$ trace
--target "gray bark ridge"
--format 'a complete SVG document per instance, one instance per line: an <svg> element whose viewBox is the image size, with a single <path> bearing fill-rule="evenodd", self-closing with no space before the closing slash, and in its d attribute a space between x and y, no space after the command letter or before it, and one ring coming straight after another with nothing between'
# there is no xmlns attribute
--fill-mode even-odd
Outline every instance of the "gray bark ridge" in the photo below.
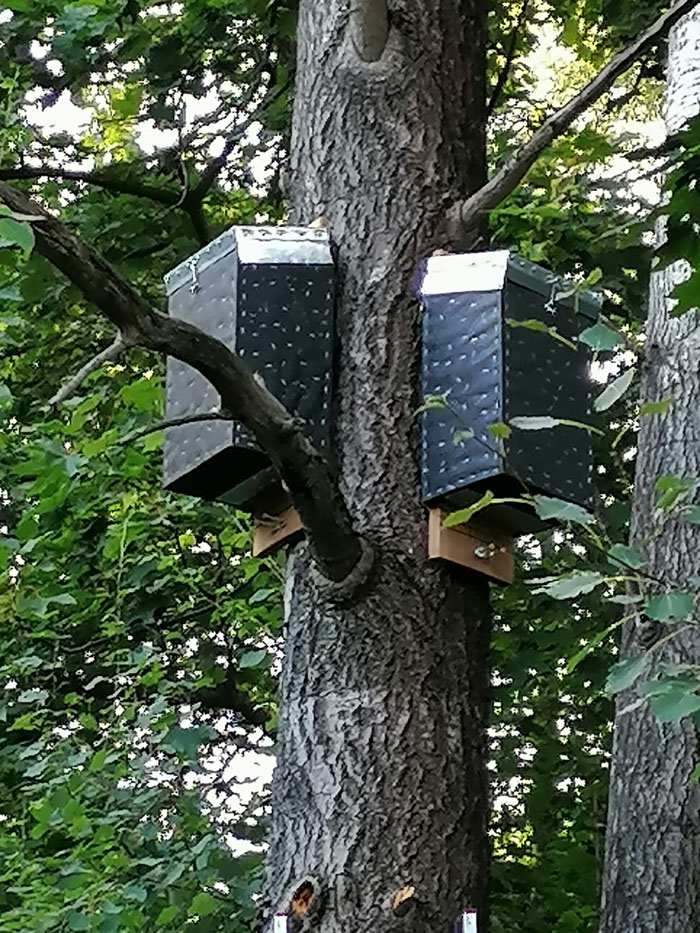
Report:
<svg viewBox="0 0 700 933"><path fill-rule="evenodd" d="M675 724L662 724L651 715L647 706L626 709L635 698L631 690L617 701L607 830L601 930L605 933L692 933L700 929L700 787L688 781L699 754L697 731L688 720ZM647 355L642 387L643 399L653 401L672 396L676 400L665 415L642 419L637 460L633 522L634 540L643 543L654 574L683 586L691 576L700 574L700 528L679 520L662 522L653 505L658 495L653 485L661 475L700 477L700 318L695 312L676 319L670 316L669 294L684 271L682 265L652 275L647 332ZM677 25L670 35L665 117L669 133L675 133L688 117L700 110L700 10L696 10ZM663 663L700 663L700 630L696 625L651 652L647 677L653 680ZM623 634L621 656L634 656L643 652L644 628L638 624L628 624Z"/></svg>

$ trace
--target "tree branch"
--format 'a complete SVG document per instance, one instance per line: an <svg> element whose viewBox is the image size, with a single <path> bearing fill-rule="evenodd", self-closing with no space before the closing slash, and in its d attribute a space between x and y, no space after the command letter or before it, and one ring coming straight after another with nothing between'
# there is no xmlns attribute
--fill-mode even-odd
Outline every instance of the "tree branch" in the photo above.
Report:
<svg viewBox="0 0 700 933"><path fill-rule="evenodd" d="M36 180L44 177L81 182L95 186L114 194L124 194L148 199L170 207L181 208L189 217L197 240L200 246L206 245L211 239L209 228L201 204L201 196L195 196L195 192L183 192L133 179L112 177L99 172L66 169L56 166L42 165L40 166L18 166L10 168L0 168L0 181L17 180Z"/></svg>
<svg viewBox="0 0 700 933"><path fill-rule="evenodd" d="M486 184L465 201L454 204L448 211L447 231L450 241L468 240L476 235L480 221L484 214L494 208L515 189L544 149L569 128L576 118L600 98L624 72L658 41L665 37L674 24L697 5L698 0L677 0L669 10L661 16L631 44L615 55L601 71L574 97L558 110L548 117L530 139L515 152Z"/></svg>
<svg viewBox="0 0 700 933"><path fill-rule="evenodd" d="M128 345L120 333L112 344L99 353L90 360L65 382L49 401L50 405L58 404L71 396L82 383L87 376L99 368L106 362L113 360L119 356L122 351L126 349Z"/></svg>
<svg viewBox="0 0 700 933"><path fill-rule="evenodd" d="M116 194L126 194L149 199L170 206L176 206L180 197L180 192L133 179L120 179L95 172L65 169L57 166L42 165L40 166L20 166L8 168L0 168L0 181L19 180L34 180L46 177L87 183Z"/></svg>
<svg viewBox="0 0 700 933"><path fill-rule="evenodd" d="M387 43L389 30L387 5L386 0L351 0L350 9L350 32L353 44L358 55L364 62L374 62L379 60Z"/></svg>
<svg viewBox="0 0 700 933"><path fill-rule="evenodd" d="M287 90L288 82L273 91L268 90L253 112L249 114L243 122L238 124L227 134L222 151L219 155L210 160L188 198L191 202L199 205L209 191L237 145L241 141L252 124L259 118L260 110L273 102ZM243 111L251 105L260 88L259 84L252 84L249 91L238 104L237 111Z"/></svg>
<svg viewBox="0 0 700 933"><path fill-rule="evenodd" d="M44 217L43 223L34 225L37 250L68 277L81 291L118 328L125 343L168 354L198 370L220 394L222 407L248 429L268 455L286 486L307 533L311 552L322 575L333 582L343 581L358 562L363 552L360 540L353 530L346 507L323 458L306 437L303 427L255 377L239 358L225 344L188 323L159 313L98 253L61 221L44 210L24 194L0 181L0 198L11 210Z"/></svg>
<svg viewBox="0 0 700 933"><path fill-rule="evenodd" d="M512 31L504 65L500 72L487 104L486 111L487 118L491 116L496 106L499 102L501 94L508 78L514 61L517 48L517 41L526 19L529 5L529 0L523 0L521 10L516 24Z"/></svg>
<svg viewBox="0 0 700 933"><path fill-rule="evenodd" d="M194 201L198 203L203 199L211 188L218 175L225 165L232 152L245 134L253 121L253 117L249 117L243 124L236 127L227 137L221 154L211 160L203 171L196 185L189 196Z"/></svg>
<svg viewBox="0 0 700 933"><path fill-rule="evenodd" d="M159 431L195 423L218 420L233 420L233 416L229 411L221 410L183 416L175 418L162 420L131 431L117 441L120 446L125 445Z"/></svg>

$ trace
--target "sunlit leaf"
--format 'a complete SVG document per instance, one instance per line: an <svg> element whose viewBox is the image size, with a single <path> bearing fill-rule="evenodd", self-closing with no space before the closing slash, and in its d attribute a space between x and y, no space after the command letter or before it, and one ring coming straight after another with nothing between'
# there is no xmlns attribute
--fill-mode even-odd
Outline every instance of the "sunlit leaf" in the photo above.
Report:
<svg viewBox="0 0 700 933"><path fill-rule="evenodd" d="M548 416L518 416L510 419L509 426L524 430L539 430L555 428L559 425L558 419Z"/></svg>
<svg viewBox="0 0 700 933"><path fill-rule="evenodd" d="M676 722L700 710L700 696L692 692L674 692L654 697L651 701L650 708L653 715L663 722Z"/></svg>
<svg viewBox="0 0 700 933"><path fill-rule="evenodd" d="M623 544L615 544L610 549L608 553L613 562L632 569L639 569L644 563L644 558L636 549Z"/></svg>
<svg viewBox="0 0 700 933"><path fill-rule="evenodd" d="M646 604L644 611L645 615L654 620L664 622L686 619L692 612L694 604L694 594L682 591L673 591L652 597Z"/></svg>
<svg viewBox="0 0 700 933"><path fill-rule="evenodd" d="M544 520L558 520L564 522L569 521L580 524L588 524L593 521L594 517L591 513L576 504L559 499L540 495L533 495L533 501L537 515Z"/></svg>
<svg viewBox="0 0 700 933"><path fill-rule="evenodd" d="M534 593L545 593L555 599L561 600L568 599L591 592L605 580L605 576L599 572L588 571L565 576L554 580L534 589Z"/></svg>
<svg viewBox="0 0 700 933"><path fill-rule="evenodd" d="M633 367L625 372L610 383L605 389L594 401L594 407L596 411L604 411L611 407L614 403L621 399L632 384L636 371Z"/></svg>
<svg viewBox="0 0 700 933"><path fill-rule="evenodd" d="M33 250L35 241L35 236L30 224L18 221L9 216L0 217L0 247L5 246L17 246L27 255Z"/></svg>
<svg viewBox="0 0 700 933"><path fill-rule="evenodd" d="M642 656L623 660L613 665L606 680L605 689L609 694L615 694L630 688L638 679L646 667L647 659L645 655Z"/></svg>
<svg viewBox="0 0 700 933"><path fill-rule="evenodd" d="M614 349L620 344L621 339L619 334L604 324L599 322L581 332L579 336L579 340L597 351L609 351Z"/></svg>

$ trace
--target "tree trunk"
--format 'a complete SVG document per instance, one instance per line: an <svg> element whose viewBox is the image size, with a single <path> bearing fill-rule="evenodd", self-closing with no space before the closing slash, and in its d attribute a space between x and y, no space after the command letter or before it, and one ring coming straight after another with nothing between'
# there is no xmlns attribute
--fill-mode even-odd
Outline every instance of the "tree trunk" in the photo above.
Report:
<svg viewBox="0 0 700 933"><path fill-rule="evenodd" d="M653 717L646 706L625 712L634 698L632 691L620 696L616 715L607 835L602 924L603 933L691 933L700 929L700 787L689 783L690 774L698 759L698 732L687 719L678 724L663 724ZM653 507L658 495L653 486L661 475L700 477L700 343L698 339L698 315L692 312L679 319L670 318L668 296L684 270L676 266L652 276L642 394L645 400L676 399L667 414L642 419L637 463L633 521L634 539L643 543L654 574L683 586L689 577L700 574L700 528L674 519L662 524ZM669 135L679 130L687 119L700 110L700 10L696 10L675 27L669 38L668 82L665 115ZM663 663L700 663L700 632L695 626L652 652L647 677L652 680ZM634 656L643 651L643 624L630 624L623 633L622 656Z"/></svg>
<svg viewBox="0 0 700 933"><path fill-rule="evenodd" d="M289 562L286 607L286 637L267 887L270 912L288 909L291 889L308 874L320 881L326 900L313 928L328 933L379 933L402 930L448 933L460 910L471 903L484 910L488 853L487 735L488 654L490 623L487 583L479 576L431 564L426 560L427 518L421 503L418 460L419 308L412 289L418 262L438 244L446 200L470 193L484 181L484 56L485 8L481 0L396 0L389 4L389 39L382 53L382 0L357 4L336 0L301 0L298 65L291 159L295 221L307 223L321 216L328 221L339 274L336 444L341 488L357 528L374 552L374 563L365 584L339 605L313 572L303 545ZM416 888L401 917L391 909L392 894L403 887ZM361 42L362 17L372 8L372 34Z"/></svg>

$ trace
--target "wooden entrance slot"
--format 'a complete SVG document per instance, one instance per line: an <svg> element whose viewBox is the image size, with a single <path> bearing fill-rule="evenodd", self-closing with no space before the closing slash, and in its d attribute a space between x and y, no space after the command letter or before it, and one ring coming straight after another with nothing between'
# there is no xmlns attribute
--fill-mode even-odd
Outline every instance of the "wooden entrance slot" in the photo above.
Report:
<svg viewBox="0 0 700 933"><path fill-rule="evenodd" d="M440 509L429 509L428 554L430 559L442 559L484 574L499 582L508 584L513 582L513 537L500 528L486 522L473 520L466 524L445 528L443 523L448 513Z"/></svg>

